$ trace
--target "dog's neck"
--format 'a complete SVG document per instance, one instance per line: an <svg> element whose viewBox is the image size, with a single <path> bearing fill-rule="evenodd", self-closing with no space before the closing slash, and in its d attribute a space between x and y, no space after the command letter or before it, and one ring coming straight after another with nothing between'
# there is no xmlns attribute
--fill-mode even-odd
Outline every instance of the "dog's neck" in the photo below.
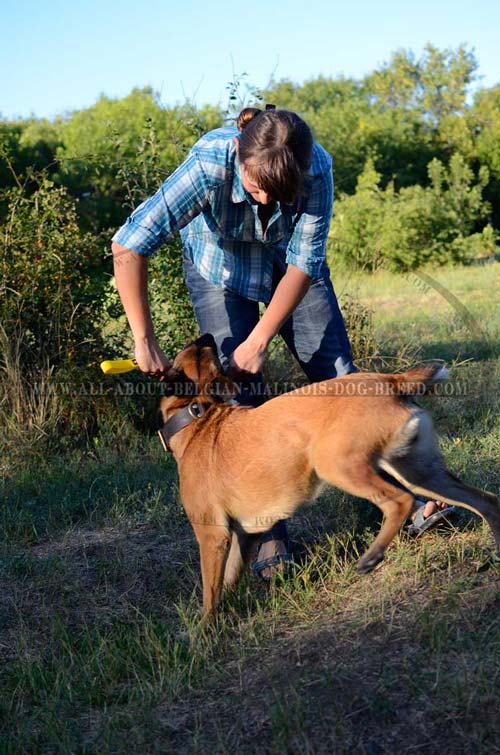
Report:
<svg viewBox="0 0 500 755"><path fill-rule="evenodd" d="M235 400L231 399L223 403L204 402L200 400L192 400L187 404L181 406L177 406L171 410L166 412L167 417L164 425L158 432L161 441L164 448L167 452L172 452L178 462L183 455L187 445L190 441L193 432L197 430L198 423L206 414L211 409L236 408L240 405ZM189 428L191 432L186 432Z"/></svg>
<svg viewBox="0 0 500 755"><path fill-rule="evenodd" d="M195 422L199 421L213 404L210 402L203 402L199 400L192 400L187 404L175 407L171 412L167 412L166 422L158 432L162 444L167 452L173 450L171 444L175 437L183 430Z"/></svg>

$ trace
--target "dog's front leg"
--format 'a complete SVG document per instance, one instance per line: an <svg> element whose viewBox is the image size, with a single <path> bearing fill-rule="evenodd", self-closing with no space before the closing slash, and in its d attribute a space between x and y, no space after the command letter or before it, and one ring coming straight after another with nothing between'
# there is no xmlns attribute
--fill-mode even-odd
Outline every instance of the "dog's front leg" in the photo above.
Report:
<svg viewBox="0 0 500 755"><path fill-rule="evenodd" d="M205 617L213 616L216 612L220 603L222 588L225 567L231 543L231 535L228 527L221 524L198 523L193 526L200 550L200 558L203 588L203 613Z"/></svg>

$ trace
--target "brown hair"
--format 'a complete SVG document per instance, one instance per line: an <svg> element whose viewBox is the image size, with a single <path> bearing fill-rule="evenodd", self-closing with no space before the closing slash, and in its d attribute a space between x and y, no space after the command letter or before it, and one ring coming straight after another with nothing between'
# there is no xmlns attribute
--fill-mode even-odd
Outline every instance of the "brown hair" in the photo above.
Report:
<svg viewBox="0 0 500 755"><path fill-rule="evenodd" d="M303 192L303 181L311 163L313 147L313 138L309 126L293 111L271 109L272 105L264 111L254 108L246 108L238 115L237 126L241 134L239 138L239 160L243 163L252 180L264 191L276 200L291 204Z"/></svg>

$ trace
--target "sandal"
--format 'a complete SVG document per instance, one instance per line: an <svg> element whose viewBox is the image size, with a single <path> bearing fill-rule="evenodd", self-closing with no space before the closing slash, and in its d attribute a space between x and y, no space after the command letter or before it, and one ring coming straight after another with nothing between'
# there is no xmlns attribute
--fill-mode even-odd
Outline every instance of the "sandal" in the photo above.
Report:
<svg viewBox="0 0 500 755"><path fill-rule="evenodd" d="M429 516L425 517L424 513L425 503L423 499L417 498L415 502L421 502L411 523L408 525L407 530L408 534L412 536L419 536L432 528L442 521L447 520L450 515L452 516L456 514L456 507L450 505L443 509L439 509Z"/></svg>
<svg viewBox="0 0 500 755"><path fill-rule="evenodd" d="M285 553L277 554L259 560L257 555L257 560L251 565L251 569L255 575L259 576L262 580L268 583L271 581L271 576L265 576L261 573L267 568L272 567L278 568L283 564L291 562L293 560L288 551L289 542L287 529L284 521L279 521L269 530L261 535L259 546L259 552L262 545L270 541L283 542L285 549Z"/></svg>
<svg viewBox="0 0 500 755"><path fill-rule="evenodd" d="M273 556L254 562L251 566L251 570L264 581L269 583L272 578L261 574L266 568L288 563L292 562L292 556L288 553L284 553L282 554L276 554Z"/></svg>

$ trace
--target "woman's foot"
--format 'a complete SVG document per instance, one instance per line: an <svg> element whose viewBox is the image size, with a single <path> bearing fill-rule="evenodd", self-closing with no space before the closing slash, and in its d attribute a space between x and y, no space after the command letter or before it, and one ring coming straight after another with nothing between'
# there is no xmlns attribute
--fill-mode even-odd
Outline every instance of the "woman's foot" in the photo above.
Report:
<svg viewBox="0 0 500 755"><path fill-rule="evenodd" d="M258 551L257 559L252 565L252 570L259 576L266 581L270 581L274 572L283 571L285 562L291 560L284 540L268 540L260 544Z"/></svg>
<svg viewBox="0 0 500 755"><path fill-rule="evenodd" d="M251 567L255 574L259 576L267 582L271 580L272 575L277 571L282 571L286 562L291 561L291 557L288 553L288 534L285 520L278 520L271 529L263 533L260 538L257 558Z"/></svg>
<svg viewBox="0 0 500 755"><path fill-rule="evenodd" d="M427 500L415 498L415 506L411 518L411 523L408 527L409 534L414 535L419 535L435 526L435 525L453 515L456 511L455 507L449 505L443 501L433 500Z"/></svg>

